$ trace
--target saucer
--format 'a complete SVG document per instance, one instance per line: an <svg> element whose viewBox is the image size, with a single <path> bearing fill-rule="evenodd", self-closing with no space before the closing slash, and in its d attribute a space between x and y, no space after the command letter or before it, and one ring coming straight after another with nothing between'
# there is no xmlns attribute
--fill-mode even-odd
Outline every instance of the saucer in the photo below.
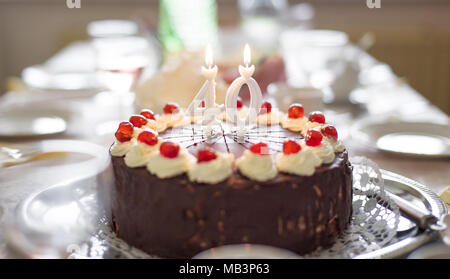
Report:
<svg viewBox="0 0 450 279"><path fill-rule="evenodd" d="M377 121L363 120L356 123L352 128L352 137L368 147L373 149L374 148L383 152L400 156L416 157L421 158L450 158L450 125L440 124L428 122L411 122L399 120L391 121Z"/></svg>
<svg viewBox="0 0 450 279"><path fill-rule="evenodd" d="M55 108L33 107L34 108L26 107L19 107L15 108L10 108L1 112L0 115L0 137L29 137L53 135L64 133L66 130L69 116L67 111L59 110Z"/></svg>

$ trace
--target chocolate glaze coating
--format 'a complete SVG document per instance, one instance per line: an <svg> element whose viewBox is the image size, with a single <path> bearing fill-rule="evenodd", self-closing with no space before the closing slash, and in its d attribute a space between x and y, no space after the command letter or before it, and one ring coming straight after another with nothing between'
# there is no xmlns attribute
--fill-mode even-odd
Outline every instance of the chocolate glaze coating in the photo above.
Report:
<svg viewBox="0 0 450 279"><path fill-rule="evenodd" d="M328 247L332 245L336 236L345 229L350 220L352 211L352 168L348 160L347 152L336 153L336 159L330 164L319 166L313 176L298 176L279 173L277 177L267 182L258 182L250 180L236 171L224 182L212 185L191 182L185 174L169 179L160 179L150 173L144 168L128 168L121 157L111 157L115 176L115 186L112 197L113 226L117 235L128 243L151 254L169 258L189 258L206 249L226 244L247 243L264 244L288 249L301 254L311 252L320 247Z"/></svg>

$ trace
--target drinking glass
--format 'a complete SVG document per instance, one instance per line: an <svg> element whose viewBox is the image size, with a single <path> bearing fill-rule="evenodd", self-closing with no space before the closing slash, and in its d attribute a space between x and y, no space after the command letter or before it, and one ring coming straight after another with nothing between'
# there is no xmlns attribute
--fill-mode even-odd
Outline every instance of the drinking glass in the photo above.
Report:
<svg viewBox="0 0 450 279"><path fill-rule="evenodd" d="M284 31L281 36L281 48L284 60L286 64L287 77L290 83L297 86L310 86L323 89L331 85L334 80L343 70L345 66L344 52L348 41L348 36L343 32L331 30L304 30L297 28Z"/></svg>
<svg viewBox="0 0 450 279"><path fill-rule="evenodd" d="M99 81L112 93L122 95L130 92L135 86L144 69L149 63L148 51L149 43L145 38L136 36L129 36L125 37L98 38L93 40L94 49L96 50L97 64L96 62Z"/></svg>
<svg viewBox="0 0 450 279"><path fill-rule="evenodd" d="M283 26L283 18L286 14L288 7L288 0L254 0L250 1L246 0L239 0L238 2L241 16L241 26L245 36L249 43L255 48L265 51L274 51L278 46L278 38Z"/></svg>
<svg viewBox="0 0 450 279"><path fill-rule="evenodd" d="M137 28L133 29L129 21L102 21L103 32L97 31L91 39L91 43L96 55L96 62L97 76L99 81L106 90L97 94L95 101L97 109L102 109L107 110L106 115L112 120L101 124L101 128L98 129L100 134L107 133L117 128L118 122L126 120L134 111L134 103L135 95L133 91L144 70L151 62L152 53L151 45L148 39L138 35ZM92 31L92 25L87 29ZM116 27L121 25L123 28Z"/></svg>

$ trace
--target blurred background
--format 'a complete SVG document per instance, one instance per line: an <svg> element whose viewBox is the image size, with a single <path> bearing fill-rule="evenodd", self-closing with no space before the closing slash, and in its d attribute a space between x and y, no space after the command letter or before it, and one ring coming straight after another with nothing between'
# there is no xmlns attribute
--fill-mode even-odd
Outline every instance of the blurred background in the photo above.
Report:
<svg viewBox="0 0 450 279"><path fill-rule="evenodd" d="M414 88L442 110L448 114L450 110L450 16L450 0L381 0L381 9L369 9L364 0L327 0L291 1L267 1L274 5L262 13L276 13L281 27L266 24L267 30L302 24L305 28L334 29L346 32L353 43L357 43L368 31L376 41L366 50L378 60L389 64L396 75L405 79ZM89 22L104 19L129 19L137 21L143 28L153 36L158 37L158 28L161 17L161 6L164 1L150 0L109 1L103 0L80 0L81 8L68 9L64 1L48 0L0 0L0 73L1 93L14 89L20 84L22 72L28 66L42 63L73 42L90 39L86 29ZM219 0L213 2L212 21L216 15L218 26L223 29L242 26L241 30L252 29L257 23L244 20L252 17L252 13L259 13L258 7L245 7L245 3L250 4L255 1L242 1L241 6L238 0ZM295 11L292 6L303 3L309 3ZM239 42L236 47L241 48Z"/></svg>

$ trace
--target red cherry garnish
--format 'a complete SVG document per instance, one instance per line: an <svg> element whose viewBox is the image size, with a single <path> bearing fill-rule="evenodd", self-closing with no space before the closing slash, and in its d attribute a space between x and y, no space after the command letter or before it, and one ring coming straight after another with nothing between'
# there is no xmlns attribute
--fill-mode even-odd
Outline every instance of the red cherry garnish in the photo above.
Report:
<svg viewBox="0 0 450 279"><path fill-rule="evenodd" d="M148 120L147 122L146 118L141 115L134 115L130 117L129 122L131 122L132 123L134 127L138 127L139 128L146 124L147 124Z"/></svg>
<svg viewBox="0 0 450 279"><path fill-rule="evenodd" d="M338 139L338 135L337 131L335 127L331 125L328 125L324 127L323 126L321 130L322 134L329 138L333 138L331 139L336 140Z"/></svg>
<svg viewBox="0 0 450 279"><path fill-rule="evenodd" d="M167 103L163 109L164 114L173 114L179 112L180 109L179 108L178 104L170 102L168 103Z"/></svg>
<svg viewBox="0 0 450 279"><path fill-rule="evenodd" d="M217 158L216 154L208 148L206 148L204 149L199 151L197 155L197 162L199 163L203 162L207 162L213 160Z"/></svg>
<svg viewBox="0 0 450 279"><path fill-rule="evenodd" d="M129 122L121 122L115 134L116 139L121 142L125 142L131 140L133 132L133 125Z"/></svg>
<svg viewBox="0 0 450 279"><path fill-rule="evenodd" d="M260 155L269 155L269 149L267 145L268 144L262 143L261 142L259 143L254 144L250 147L250 151L253 153Z"/></svg>
<svg viewBox="0 0 450 279"><path fill-rule="evenodd" d="M204 108L205 106L205 102L203 99L202 101L199 106L199 107Z"/></svg>
<svg viewBox="0 0 450 279"><path fill-rule="evenodd" d="M151 146L156 145L158 142L158 133L151 129L145 129L145 130L141 132L138 136L137 140L140 142L144 143Z"/></svg>
<svg viewBox="0 0 450 279"><path fill-rule="evenodd" d="M301 146L296 142L292 140L285 140L283 144L283 153L287 155L292 154L298 153L301 149Z"/></svg>
<svg viewBox="0 0 450 279"><path fill-rule="evenodd" d="M236 106L237 104L237 109L243 108L242 107L243 105L242 98L238 96L237 98L237 102Z"/></svg>
<svg viewBox="0 0 450 279"><path fill-rule="evenodd" d="M179 145L175 143L167 141L168 142L163 142L160 147L160 154L165 157L168 158L173 158L177 157L178 154L180 149Z"/></svg>
<svg viewBox="0 0 450 279"><path fill-rule="evenodd" d="M141 115L148 119L155 120L156 120L156 119L152 110L148 109L144 109L140 112L140 116Z"/></svg>
<svg viewBox="0 0 450 279"><path fill-rule="evenodd" d="M288 110L288 117L294 119L302 118L304 115L304 109L302 105L298 103L291 104Z"/></svg>
<svg viewBox="0 0 450 279"><path fill-rule="evenodd" d="M264 114L269 113L271 112L272 106L270 102L264 102L261 107L260 114Z"/></svg>
<svg viewBox="0 0 450 279"><path fill-rule="evenodd" d="M311 146L316 146L320 145L323 137L321 133L318 131L314 129L310 129L306 132L305 141L306 145Z"/></svg>
<svg viewBox="0 0 450 279"><path fill-rule="evenodd" d="M315 122L323 124L325 123L325 117L322 112L318 111L314 111L309 114L308 120L311 122Z"/></svg>

